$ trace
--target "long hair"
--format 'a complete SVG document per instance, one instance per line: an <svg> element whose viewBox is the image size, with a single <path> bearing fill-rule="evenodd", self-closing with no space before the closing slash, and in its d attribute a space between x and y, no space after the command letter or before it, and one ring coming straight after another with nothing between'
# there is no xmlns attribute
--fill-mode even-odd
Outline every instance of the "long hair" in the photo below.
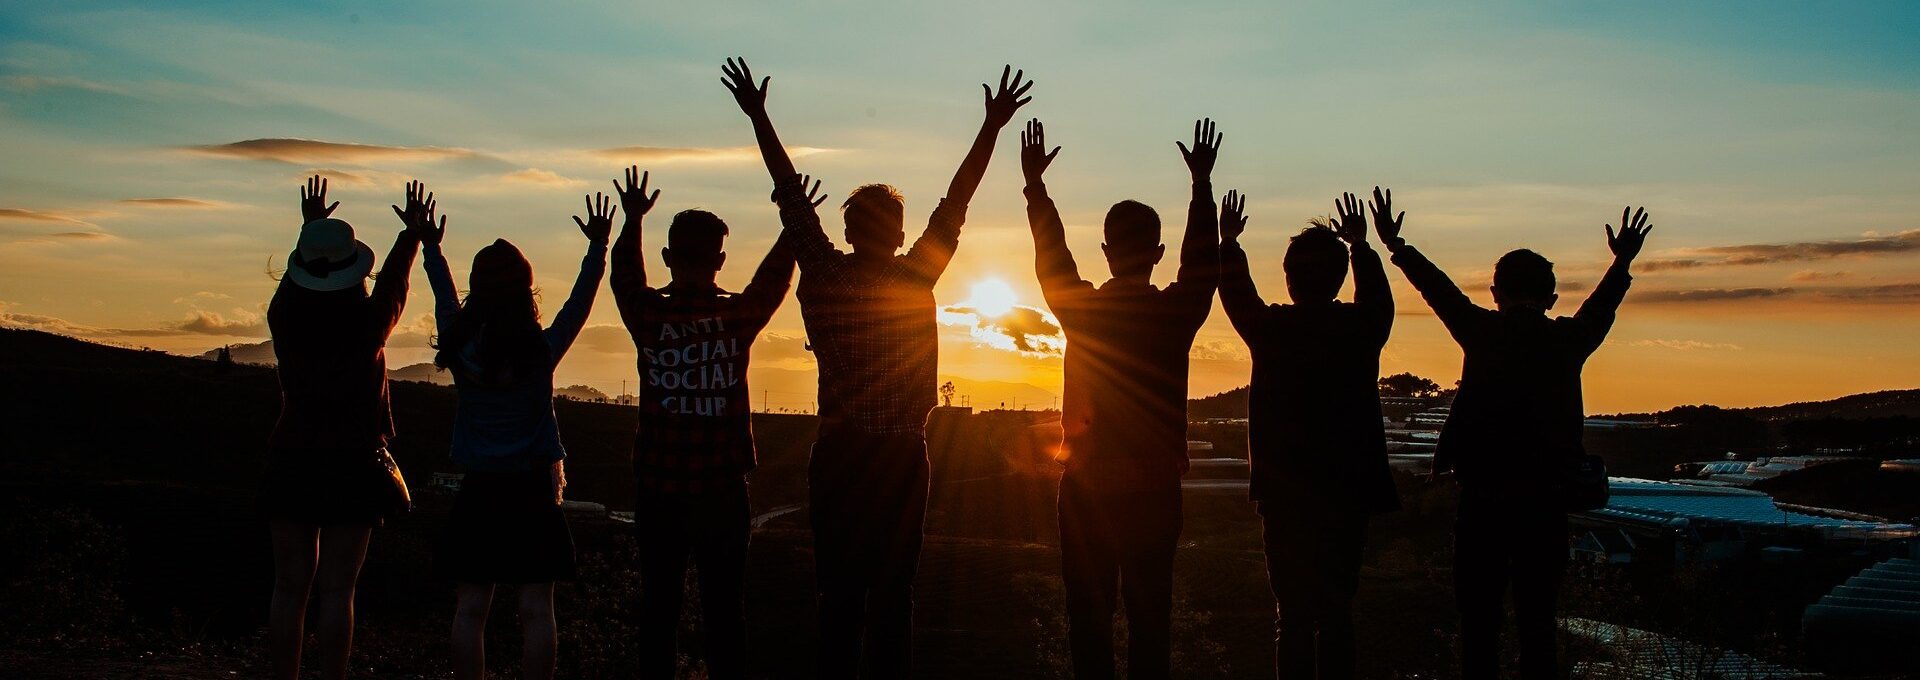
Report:
<svg viewBox="0 0 1920 680"><path fill-rule="evenodd" d="M468 293L447 332L437 339L435 364L488 386L518 385L552 377L551 350L540 327L539 312L532 285L531 266L517 248L504 240L497 240L475 255ZM461 356L471 347L470 362Z"/></svg>

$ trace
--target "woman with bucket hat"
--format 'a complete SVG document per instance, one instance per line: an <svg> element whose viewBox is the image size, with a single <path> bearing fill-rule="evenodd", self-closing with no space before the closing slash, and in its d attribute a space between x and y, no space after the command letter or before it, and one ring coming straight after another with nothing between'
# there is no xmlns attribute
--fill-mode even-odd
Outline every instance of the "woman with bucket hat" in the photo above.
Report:
<svg viewBox="0 0 1920 680"><path fill-rule="evenodd" d="M270 523L276 579L270 607L269 640L274 679L298 678L308 600L313 601L323 678L344 678L352 639L354 591L372 528L407 507L406 490L384 447L394 432L389 404L384 345L402 314L422 225L432 220L433 201L418 182L409 183L405 209L394 205L404 224L370 292L365 283L374 266L374 254L347 222L330 217L339 204L326 204L327 181L315 175L300 190L304 225L267 313L281 389L282 409L271 436L259 507Z"/></svg>
<svg viewBox="0 0 1920 680"><path fill-rule="evenodd" d="M466 299L460 299L440 244L445 221L423 233L424 266L436 300L437 365L452 372L457 400L450 456L466 472L433 564L436 576L456 583L456 610L452 628L455 677L460 680L485 678L484 632L496 585L514 586L523 638L522 679L553 678L557 640L553 609L554 582L573 578L575 566L571 534L561 509L565 458L553 406L553 370L582 330L605 271L613 212L609 197L588 198L589 219L573 218L590 242L572 291L550 325L542 329L531 265L517 248L500 238L474 255Z"/></svg>

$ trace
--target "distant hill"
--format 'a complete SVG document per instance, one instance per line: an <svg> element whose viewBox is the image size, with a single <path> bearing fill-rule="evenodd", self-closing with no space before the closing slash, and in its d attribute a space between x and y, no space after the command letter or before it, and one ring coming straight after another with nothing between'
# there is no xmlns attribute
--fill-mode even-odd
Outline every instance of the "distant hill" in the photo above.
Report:
<svg viewBox="0 0 1920 680"><path fill-rule="evenodd" d="M452 386L452 374L442 370L437 366L431 363L418 363L396 369L390 368L388 372L389 380L420 382L448 386Z"/></svg>
<svg viewBox="0 0 1920 680"><path fill-rule="evenodd" d="M1895 417L1920 417L1920 389L1884 391L1853 395L1822 401L1792 403L1778 406L1733 409L1762 420L1796 420L1835 417L1853 419Z"/></svg>
<svg viewBox="0 0 1920 680"><path fill-rule="evenodd" d="M1250 411L1249 398L1250 386L1243 386L1225 392L1200 398L1188 400L1188 418L1193 419L1218 418L1247 418Z"/></svg>
<svg viewBox="0 0 1920 680"><path fill-rule="evenodd" d="M257 343L240 343L227 346L235 363L269 366L275 365L277 361L272 340L268 340ZM198 356L207 360L216 360L219 351L217 347Z"/></svg>

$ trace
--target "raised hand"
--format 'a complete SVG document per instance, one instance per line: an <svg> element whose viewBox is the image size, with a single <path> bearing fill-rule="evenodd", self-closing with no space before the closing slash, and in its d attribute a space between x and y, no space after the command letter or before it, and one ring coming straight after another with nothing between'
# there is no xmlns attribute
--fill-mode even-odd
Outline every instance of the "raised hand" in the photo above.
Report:
<svg viewBox="0 0 1920 680"><path fill-rule="evenodd" d="M628 221L636 220L647 214L655 204L660 193L657 189L648 194L649 173L642 173L636 165L628 168L625 172L625 183L624 188L617 179L613 184L622 206L626 211Z"/></svg>
<svg viewBox="0 0 1920 680"><path fill-rule="evenodd" d="M820 180L815 180L809 175L795 173L792 177L798 177L799 188L804 191L804 198L812 207L817 208L826 201L828 195L820 193L821 185ZM785 185L776 185L771 195L771 200L777 203L781 200L781 191Z"/></svg>
<svg viewBox="0 0 1920 680"><path fill-rule="evenodd" d="M1367 227L1365 215L1362 207L1364 203L1352 193L1348 192L1334 202L1337 218L1333 226L1337 234L1351 246L1364 243L1366 239Z"/></svg>
<svg viewBox="0 0 1920 680"><path fill-rule="evenodd" d="M1609 248L1618 260L1629 262L1639 254L1644 244L1644 240L1653 227L1648 222L1649 217L1643 208L1635 209L1629 206L1624 208L1621 220L1622 224L1617 234L1613 225L1606 225Z"/></svg>
<svg viewBox="0 0 1920 680"><path fill-rule="evenodd" d="M584 222L577 214L573 219L587 238L593 243L605 243L609 237L612 227L612 219L619 208L613 204L612 198L597 192L593 195L585 197L585 201L589 218Z"/></svg>
<svg viewBox="0 0 1920 680"><path fill-rule="evenodd" d="M1219 146L1224 135L1215 133L1215 123L1209 118L1195 121L1193 146L1190 150L1184 143L1176 141L1186 163L1195 179L1209 178L1217 160Z"/></svg>
<svg viewBox="0 0 1920 680"><path fill-rule="evenodd" d="M1041 184L1043 174L1060 151L1057 146L1051 151L1047 151L1044 136L1044 125L1037 119L1031 119L1022 132L1020 156L1022 171L1028 186Z"/></svg>
<svg viewBox="0 0 1920 680"><path fill-rule="evenodd" d="M1222 199L1220 209L1219 229L1222 243L1230 243L1237 242L1238 237L1244 232L1247 221L1244 211L1246 198L1236 190L1230 190Z"/></svg>
<svg viewBox="0 0 1920 680"><path fill-rule="evenodd" d="M1402 211L1396 216L1392 210L1390 189L1384 191L1376 185L1372 194L1373 198L1368 204L1373 213L1374 225L1382 240L1390 248L1396 247L1401 241L1399 236L1406 212Z"/></svg>
<svg viewBox="0 0 1920 680"><path fill-rule="evenodd" d="M406 188L405 209L397 205L391 206L395 213L402 221L406 232L419 240L422 244L433 245L440 243L444 235L446 216L439 216L436 224L436 212L437 204L432 193L425 190L423 183L416 180L409 182Z"/></svg>
<svg viewBox="0 0 1920 680"><path fill-rule="evenodd" d="M330 205L326 203L326 195L328 188L328 180L318 175L309 178L300 191L300 205L304 223L329 217L340 204L336 201Z"/></svg>
<svg viewBox="0 0 1920 680"><path fill-rule="evenodd" d="M751 71L743 57L729 58L723 68L722 84L731 92L742 111L750 117L765 115L765 104L770 77L763 77L756 87Z"/></svg>
<svg viewBox="0 0 1920 680"><path fill-rule="evenodd" d="M982 87L985 98L986 124L996 129L1003 127L1011 121L1018 109L1031 101L1031 97L1022 96L1034 85L1033 81L1023 81L1024 71L1015 71L1008 65L1004 67L997 92L983 82Z"/></svg>

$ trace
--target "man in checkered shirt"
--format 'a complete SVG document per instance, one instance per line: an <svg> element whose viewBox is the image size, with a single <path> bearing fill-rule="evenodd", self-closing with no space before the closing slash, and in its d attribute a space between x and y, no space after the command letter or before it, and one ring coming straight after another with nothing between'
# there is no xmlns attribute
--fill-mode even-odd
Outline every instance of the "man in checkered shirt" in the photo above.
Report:
<svg viewBox="0 0 1920 680"><path fill-rule="evenodd" d="M820 434L810 458L809 491L820 605L818 678L857 678L864 647L870 677L908 677L910 669L911 586L920 551L929 480L924 421L935 403L937 356L936 306L931 290L954 253L967 206L988 165L998 134L1023 104L1030 83L1007 67L996 90L985 85L985 121L923 234L903 256L895 254L905 243L903 200L897 191L888 185L867 185L855 190L841 207L852 254L836 249L823 230L803 178L796 175L764 109L767 80L754 81L743 60L724 68L727 85L751 120L772 177L784 227L782 243L793 251L802 275L797 292L806 329L819 366Z"/></svg>

